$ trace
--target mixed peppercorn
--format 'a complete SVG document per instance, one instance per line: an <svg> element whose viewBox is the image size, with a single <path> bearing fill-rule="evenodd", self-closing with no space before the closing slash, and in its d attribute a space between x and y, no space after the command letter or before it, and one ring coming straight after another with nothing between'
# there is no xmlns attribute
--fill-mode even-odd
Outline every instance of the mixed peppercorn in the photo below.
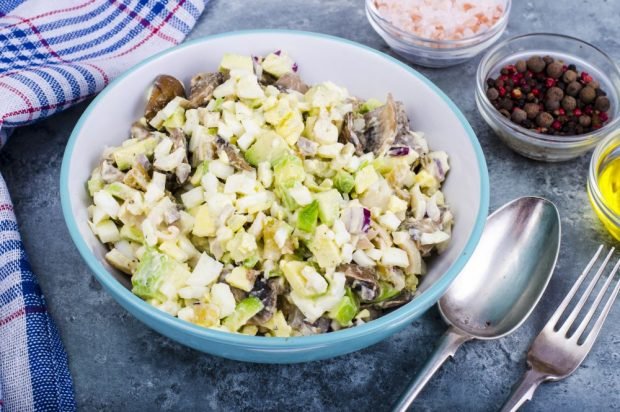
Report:
<svg viewBox="0 0 620 412"><path fill-rule="evenodd" d="M609 119L610 101L605 91L601 89L600 84L585 71L580 72L574 64L566 64L549 56L533 56L526 60L521 60L502 68L498 77L487 79L487 96L491 103L501 114L520 126L542 134L555 135L575 135L588 133L602 127Z"/></svg>

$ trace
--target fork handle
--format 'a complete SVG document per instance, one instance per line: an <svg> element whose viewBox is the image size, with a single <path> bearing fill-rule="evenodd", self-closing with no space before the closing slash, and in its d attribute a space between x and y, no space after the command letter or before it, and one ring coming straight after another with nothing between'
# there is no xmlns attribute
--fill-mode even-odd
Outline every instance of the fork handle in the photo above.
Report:
<svg viewBox="0 0 620 412"><path fill-rule="evenodd" d="M472 337L464 334L451 326L440 339L437 346L432 354L415 378L410 384L406 391L399 400L392 408L392 412L406 412L414 400L434 374L449 357L453 356L462 343L472 339Z"/></svg>
<svg viewBox="0 0 620 412"><path fill-rule="evenodd" d="M540 384L546 379L545 375L535 370L530 368L522 377L520 381L514 386L510 397L504 404L500 412L515 412L527 401L531 400L535 391Z"/></svg>

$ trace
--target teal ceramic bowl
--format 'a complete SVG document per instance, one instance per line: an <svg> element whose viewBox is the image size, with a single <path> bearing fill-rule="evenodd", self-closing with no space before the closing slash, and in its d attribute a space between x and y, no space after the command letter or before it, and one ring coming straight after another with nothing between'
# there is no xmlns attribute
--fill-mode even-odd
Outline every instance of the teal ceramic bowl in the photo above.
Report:
<svg viewBox="0 0 620 412"><path fill-rule="evenodd" d="M71 236L82 256L106 291L122 306L146 325L180 343L204 352L236 360L269 363L291 363L323 359L355 351L376 343L402 329L436 303L470 257L481 235L488 209L489 187L486 163L476 136L461 112L437 87L413 69L390 57L367 47L343 39L311 33L269 30L226 33L190 41L152 57L134 67L113 82L92 102L79 121L71 135L64 155L61 174L61 197L64 216ZM428 264L429 271L421 283L416 297L408 304L374 321L348 329L321 335L287 338L255 337L206 329L173 317L151 306L131 293L129 278L108 265L104 260L105 248L91 232L87 224L87 207L90 201L84 185L90 173L98 162L104 147L119 144L127 137L130 124L142 114L145 93L154 78L161 73L171 74L188 83L194 73L216 69L222 55L226 52L263 55L277 49L286 50L298 63L302 77L310 84L329 80L347 87L351 93L359 96L383 98L389 92L404 102L414 129L424 131L432 148L444 150L450 154L451 170L444 186L444 192L456 218L452 240L447 250Z"/></svg>

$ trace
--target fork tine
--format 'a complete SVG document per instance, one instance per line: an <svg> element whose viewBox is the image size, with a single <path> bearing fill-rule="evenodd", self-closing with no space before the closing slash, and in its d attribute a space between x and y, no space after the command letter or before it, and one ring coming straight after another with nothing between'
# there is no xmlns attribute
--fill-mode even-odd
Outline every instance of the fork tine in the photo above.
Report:
<svg viewBox="0 0 620 412"><path fill-rule="evenodd" d="M566 334L579 314L596 285L609 261L614 251L614 248L612 248L601 265L593 278L589 284L586 290L582 295L578 302L573 309L570 314L558 330L560 332Z"/></svg>
<svg viewBox="0 0 620 412"><path fill-rule="evenodd" d="M546 325L547 329L548 328L554 329L560 317L564 312L572 299L583 282L583 281L599 257L603 249L603 245L600 245L597 251L593 257L568 293L554 313Z"/></svg>
<svg viewBox="0 0 620 412"><path fill-rule="evenodd" d="M620 291L620 279L616 285L613 291L609 297L602 311L597 318L596 322L592 328L583 344L586 347L591 347L596 339L610 311L612 306ZM620 259L609 276L612 278L614 278L620 267Z"/></svg>
<svg viewBox="0 0 620 412"><path fill-rule="evenodd" d="M571 338L579 339L591 320L599 306L604 296L608 290L620 265L620 260L618 260L605 282L603 286L600 290L595 300L592 304L586 315L583 319Z"/></svg>

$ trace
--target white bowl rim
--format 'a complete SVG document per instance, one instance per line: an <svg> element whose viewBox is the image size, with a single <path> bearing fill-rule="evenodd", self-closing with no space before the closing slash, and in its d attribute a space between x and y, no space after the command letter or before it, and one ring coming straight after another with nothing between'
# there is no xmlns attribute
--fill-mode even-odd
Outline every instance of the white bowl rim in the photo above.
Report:
<svg viewBox="0 0 620 412"><path fill-rule="evenodd" d="M400 61L375 49L350 40L326 34L294 30L278 29L259 29L234 31L205 36L191 40L153 55L126 71L113 81L91 102L78 121L69 138L63 157L60 179L60 192L63 214L71 237L81 255L98 280L120 304L122 300L143 315L185 334L214 342L238 346L261 347L269 350L286 349L302 349L309 346L327 346L334 343L351 340L372 334L390 325L405 322L424 311L438 300L468 261L478 243L485 225L489 204L489 179L487 167L482 148L471 126L456 105L434 83L412 68ZM349 328L323 334L285 338L281 337L271 337L251 336L220 331L206 328L184 321L154 307L135 295L112 276L90 250L80 234L76 220L71 211L69 188L69 170L74 147L83 125L93 109L106 95L112 89L126 77L138 69L165 55L196 44L223 37L246 36L255 34L279 34L297 36L317 37L349 45L375 54L390 62L403 68L423 82L445 101L464 128L474 150L480 173L480 205L473 229L461 254L442 276L426 290L407 304L370 322Z"/></svg>

